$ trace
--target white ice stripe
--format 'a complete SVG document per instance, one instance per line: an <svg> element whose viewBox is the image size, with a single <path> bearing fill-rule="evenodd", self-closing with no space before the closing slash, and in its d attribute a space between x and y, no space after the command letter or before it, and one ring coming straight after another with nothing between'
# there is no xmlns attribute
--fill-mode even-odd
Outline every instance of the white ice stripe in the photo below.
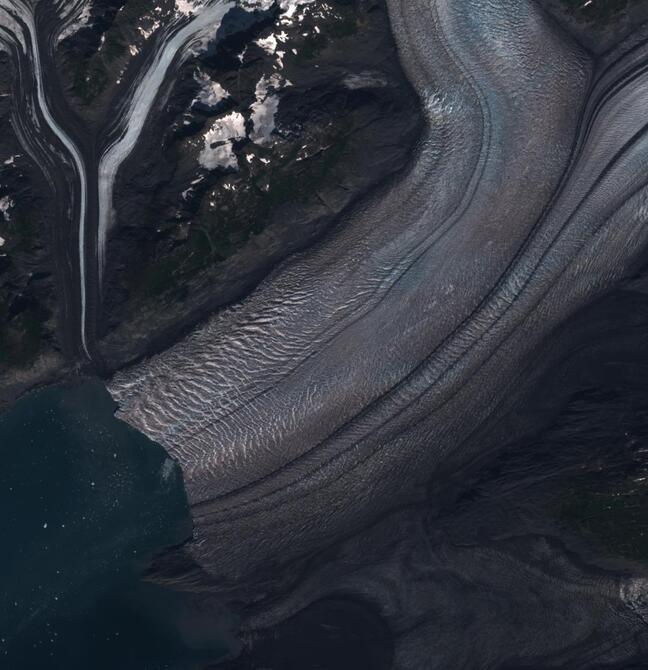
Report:
<svg viewBox="0 0 648 670"><path fill-rule="evenodd" d="M16 15L4 3L0 2L0 43L6 43L8 47L12 43L21 46L24 53L25 51L25 41L22 28L16 20ZM5 37L3 39L3 33Z"/></svg>
<svg viewBox="0 0 648 670"><path fill-rule="evenodd" d="M0 7L0 16L2 20L1 31L15 43L19 43L24 53L27 51L26 42L26 36L17 18L26 26L29 32L29 40L32 54L34 78L36 82L37 98L44 120L69 152L73 159L79 177L80 187L79 231L80 296L81 304L81 339L83 348L87 356L90 357L86 335L86 286L85 263L85 232L87 201L87 180L85 168L81 155L74 143L54 119L49 109L44 91L40 54L32 11L21 2L17 2L13 0L2 0ZM29 152L29 142L26 146Z"/></svg>
<svg viewBox="0 0 648 670"><path fill-rule="evenodd" d="M80 199L78 233L81 311L81 342L86 355L90 358L87 341L86 326L87 313L86 294L86 270L85 247L87 203L87 178L86 169L80 152L72 140L52 116L45 96L39 49L33 16L27 13L24 18L29 30L34 70L34 75L36 80L38 101L43 117L50 128L66 148L72 157L79 177L80 187Z"/></svg>
<svg viewBox="0 0 648 670"><path fill-rule="evenodd" d="M73 1L67 0L57 0L56 5L58 12L60 18L64 20L69 18L79 10L80 6L84 4L84 0L77 0Z"/></svg>
<svg viewBox="0 0 648 670"><path fill-rule="evenodd" d="M91 2L84 0L78 0L75 4L71 3L65 15L65 22L62 26L57 38L59 43L68 37L74 34L89 23L91 16Z"/></svg>
<svg viewBox="0 0 648 670"><path fill-rule="evenodd" d="M236 4L231 0L218 1L206 7L183 27L158 46L158 52L149 68L139 80L124 119L124 130L118 140L110 146L100 159L98 172L99 176L98 192L99 214L97 242L98 273L100 290L105 264L105 251L107 236L113 213L113 192L116 175L119 168L130 154L138 140L149 113L169 68L179 51L189 45L205 31L215 34L225 13Z"/></svg>
<svg viewBox="0 0 648 670"><path fill-rule="evenodd" d="M91 0L60 0L57 4L58 13L59 17L63 22L68 23L74 20L82 13L90 10Z"/></svg>

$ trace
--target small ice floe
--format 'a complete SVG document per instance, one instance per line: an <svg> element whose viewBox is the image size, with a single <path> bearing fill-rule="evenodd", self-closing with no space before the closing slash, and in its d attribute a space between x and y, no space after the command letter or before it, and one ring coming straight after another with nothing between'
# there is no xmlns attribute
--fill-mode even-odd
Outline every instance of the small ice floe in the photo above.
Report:
<svg viewBox="0 0 648 670"><path fill-rule="evenodd" d="M211 80L208 75L199 70L194 76L195 80L201 85L201 89L198 95L193 102L191 106L199 104L209 109L210 111L216 109L220 103L230 97L229 92L217 82Z"/></svg>
<svg viewBox="0 0 648 670"><path fill-rule="evenodd" d="M254 127L250 135L251 141L262 146L267 145L271 142L271 135L275 128L275 118L279 105L279 97L276 92L292 84L276 73L269 76L263 75L257 84L255 90L256 101L251 106L251 119Z"/></svg>
<svg viewBox="0 0 648 670"><path fill-rule="evenodd" d="M174 465L175 467L174 461L170 458L166 458L162 465L161 470L161 478L164 482L168 482L168 481L174 472Z"/></svg>
<svg viewBox="0 0 648 670"><path fill-rule="evenodd" d="M379 73L373 72L362 72L360 73L352 73L345 76L343 80L343 85L350 90L373 88L382 88L388 85L386 78Z"/></svg>
<svg viewBox="0 0 648 670"><path fill-rule="evenodd" d="M3 162L4 165L9 166L14 164L16 156L11 156L11 157Z"/></svg>
<svg viewBox="0 0 648 670"><path fill-rule="evenodd" d="M225 168L238 169L238 163L237 158L233 151L233 142L246 137L244 116L238 112L231 113L214 121L204 137L204 146L199 156L200 165L207 169Z"/></svg>
<svg viewBox="0 0 648 670"><path fill-rule="evenodd" d="M6 240L2 237L0 235L0 248L4 246L6 242Z"/></svg>

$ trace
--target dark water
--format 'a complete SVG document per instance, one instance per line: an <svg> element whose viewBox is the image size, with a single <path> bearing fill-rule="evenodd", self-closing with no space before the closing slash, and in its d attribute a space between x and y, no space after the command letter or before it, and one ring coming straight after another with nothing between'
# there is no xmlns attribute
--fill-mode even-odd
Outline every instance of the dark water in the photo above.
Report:
<svg viewBox="0 0 648 670"><path fill-rule="evenodd" d="M389 628L373 608L359 599L338 596L323 599L310 605L293 617L273 629L271 633L260 636L236 659L214 667L215 670L391 670L393 662L393 637Z"/></svg>
<svg viewBox="0 0 648 670"><path fill-rule="evenodd" d="M0 669L5 670L149 670L202 668L219 659L227 652L227 622L203 612L199 618L187 597L146 582L141 576L153 554L187 539L191 531L189 512L179 470L161 448L113 417L114 405L104 388L96 382L70 388L51 388L26 398L0 417L0 576Z"/></svg>

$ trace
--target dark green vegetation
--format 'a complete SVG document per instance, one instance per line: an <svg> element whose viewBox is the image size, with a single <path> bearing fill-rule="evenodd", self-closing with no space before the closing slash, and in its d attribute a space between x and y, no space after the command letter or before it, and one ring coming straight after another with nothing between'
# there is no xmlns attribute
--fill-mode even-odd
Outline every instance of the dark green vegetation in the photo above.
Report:
<svg viewBox="0 0 648 670"><path fill-rule="evenodd" d="M559 495L555 498L553 509L561 523L580 533L612 555L648 562L648 427L648 405L642 396L633 394L625 397L625 407L621 407L618 398L612 398L615 413L604 415L601 420L593 416L590 430L592 434L591 452L575 473L564 481ZM581 439L574 433L574 441Z"/></svg>
<svg viewBox="0 0 648 670"><path fill-rule="evenodd" d="M41 350L42 342L49 314L46 309L35 302L16 315L10 318L10 310L6 302L0 304L0 320L3 324L0 334L0 368L17 367L25 367L33 361Z"/></svg>
<svg viewBox="0 0 648 670"><path fill-rule="evenodd" d="M51 224L55 208L49 188L39 167L26 155L15 134L10 122L14 72L7 55L0 52L0 127L4 128L0 142L0 250L0 387L3 376L10 368L24 370L51 344L56 325L53 316L53 285L51 281L53 266L51 254L52 241Z"/></svg>
<svg viewBox="0 0 648 670"><path fill-rule="evenodd" d="M331 128L323 128L316 140L323 148L310 158L296 163L300 150L297 144L287 144L283 157L270 150L248 146L242 154L252 152L255 157L273 159L272 168L267 168L257 161L254 167L241 157L239 174L225 176L211 193L217 203L217 207L209 207L210 198L205 198L187 232L186 242L173 248L170 252L156 259L154 263L134 270L128 279L134 298L141 297L147 299L169 292L173 300L183 295L183 284L200 272L206 271L233 255L256 235L262 232L280 210L295 205L305 206L325 181L344 178L342 165L349 138L360 127L351 115Z"/></svg>
<svg viewBox="0 0 648 670"><path fill-rule="evenodd" d="M338 0L328 3L316 1L304 5L288 20L275 10L253 13L234 8L227 14L211 47L182 66L164 109L151 118L139 145L120 170L115 189L116 224L108 241L104 319L99 336L106 344L106 358L141 355L132 348L145 346L144 336L156 339L155 348L176 336L169 333L182 323L184 329L217 308L242 296L289 254L309 246L335 224L340 213L356 199L406 166L423 126L419 103L400 67L384 0ZM245 137L232 140L231 151L237 166L205 169L199 159L209 128L233 114L245 122ZM269 135L255 138L254 108L265 104L263 86L279 105L270 114ZM228 95L212 106L200 102L201 86L217 86ZM347 83L347 76L356 77L352 86Z"/></svg>
<svg viewBox="0 0 648 670"><path fill-rule="evenodd" d="M197 617L190 600L140 579L154 553L186 540L192 530L179 469L158 446L113 417L114 406L106 391L97 382L71 388L53 387L24 399L0 418L0 448L3 464L0 476L0 535L4 543L0 563L5 578L0 593L0 667L15 670L50 668L109 670L183 670L217 660L226 649L224 621L206 611Z"/></svg>
<svg viewBox="0 0 648 670"><path fill-rule="evenodd" d="M175 218L165 221L144 212L140 225L148 220L159 230L154 249L142 249L141 259L147 259L126 276L127 288L134 298L148 299L165 294L173 301L181 297L192 278L232 256L266 228L282 210L296 204L306 205L316 199L318 189L327 182L343 181L348 139L360 131L368 120L349 101L349 94L329 90L292 92L288 89L281 94L284 99L317 95L317 105L303 99L298 103L301 114L298 134L295 127L276 130L272 147L261 147L248 141L239 142L235 147L239 167L235 175L225 170L207 177L211 187L204 191L186 229ZM316 59L325 59L327 50L348 48L362 21L367 20L360 3L334 3L335 11L317 12L319 2L305 8L307 19L293 27L273 26L258 34L272 34L281 28L290 35L288 44L298 52L288 51L284 58L285 76L299 87L301 69L310 72ZM270 75L272 59L248 41L234 44L211 60L213 78L222 81L228 91L237 91L232 107L248 115L246 108L254 99L255 86L262 74ZM236 73L236 86L232 86L231 57L234 52L245 53L244 70ZM182 163L186 149L173 148L172 164ZM195 136L200 143L203 125L199 123ZM310 148L304 161L303 145ZM251 164L245 157L250 155L255 157ZM159 189L159 198L169 198Z"/></svg>
<svg viewBox="0 0 648 670"><path fill-rule="evenodd" d="M6 241L0 252L0 331L0 371L4 368L22 368L28 366L42 350L45 339L51 338L54 327L51 310L48 305L51 299L51 287L48 283L50 258L43 245L48 236L42 232L48 230L43 224L43 215L32 205L42 203L41 198L16 198L18 211L0 221L0 234ZM38 220L42 226L39 231L34 224ZM20 208L25 209L26 204L26 213L21 212ZM4 171L0 170L0 180Z"/></svg>
<svg viewBox="0 0 648 670"><path fill-rule="evenodd" d="M545 445L550 470L557 479L557 486L550 499L549 509L560 524L578 534L607 555L648 562L648 403L645 389L618 388L586 392L574 400L563 416L564 423L549 439Z"/></svg>
<svg viewBox="0 0 648 670"><path fill-rule="evenodd" d="M621 463L613 467L608 466L604 469L594 470L575 478L568 486L558 509L559 517L563 522L600 544L611 554L648 562L648 463L636 463Z"/></svg>
<svg viewBox="0 0 648 670"><path fill-rule="evenodd" d="M131 55L129 49L133 47L139 50L146 39L145 35L153 32L159 20L165 20L174 7L173 0L162 0L153 4L150 0L102 0L92 7L93 16L88 26L72 36L62 46L64 70L71 81L71 91L76 102L81 105L82 111L97 104L108 91L114 89L121 74L128 65ZM161 11L154 12L156 6Z"/></svg>
<svg viewBox="0 0 648 670"><path fill-rule="evenodd" d="M562 525L582 536L595 547L610 556L648 562L648 390L643 379L639 384L602 388L582 394L575 399L563 414L563 425L552 433L544 446L551 469L556 467L557 487L551 498L549 510ZM637 366L632 376L642 377L642 366Z"/></svg>
<svg viewBox="0 0 648 670"><path fill-rule="evenodd" d="M31 364L53 338L56 327L53 316L53 286L51 282L52 261L48 245L50 239L46 203L46 198L35 194L28 186L31 178L37 179L38 175L26 176L34 171L32 166L24 164L25 172L13 166L10 174L8 169L0 170L0 180L6 175L16 187L9 190L14 205L4 218L0 212L0 235L6 241L0 249L0 373L7 368L25 368ZM3 191L0 187L0 198Z"/></svg>
<svg viewBox="0 0 648 670"><path fill-rule="evenodd" d="M645 382L621 384L614 380L575 394L547 429L532 440L524 439L511 445L494 461L482 470L459 503L471 506L477 498L485 509L489 505L496 510L516 510L516 522L521 519L525 532L554 535L558 526L560 536L576 537L589 546L594 555L648 562L648 389ZM634 377L645 376L645 368L638 366L630 374ZM448 510L454 510L458 502L453 500Z"/></svg>
<svg viewBox="0 0 648 670"><path fill-rule="evenodd" d="M645 389L612 389L591 391L576 398L563 415L564 424L552 435L544 446L550 472L557 482L557 487L550 498L549 509L560 524L581 535L594 546L608 555L648 562L648 406Z"/></svg>

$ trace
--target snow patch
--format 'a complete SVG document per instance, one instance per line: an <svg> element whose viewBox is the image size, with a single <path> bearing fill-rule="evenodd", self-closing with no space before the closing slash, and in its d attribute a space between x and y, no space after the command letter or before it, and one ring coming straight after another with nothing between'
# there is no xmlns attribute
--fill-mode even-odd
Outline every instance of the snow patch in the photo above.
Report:
<svg viewBox="0 0 648 670"><path fill-rule="evenodd" d="M253 129L249 138L255 143L263 146L271 143L271 135L275 128L275 118L279 105L279 97L276 92L292 84L288 81L283 79L281 75L274 73L270 77L263 75L257 84L255 89L256 101L250 106Z"/></svg>
<svg viewBox="0 0 648 670"><path fill-rule="evenodd" d="M260 38L255 41L256 44L263 49L266 53L271 55L275 53L277 46L277 39L274 34L272 34L265 38Z"/></svg>
<svg viewBox="0 0 648 670"><path fill-rule="evenodd" d="M245 138L245 118L238 112L233 112L223 117L215 120L210 128L204 136L204 146L199 156L199 161L202 167L212 170L220 167L238 169L238 162L233 150L234 141Z"/></svg>
<svg viewBox="0 0 648 670"><path fill-rule="evenodd" d="M253 142L262 146L267 145L271 143L271 135L275 128L275 116L278 110L279 103L279 99L277 95L272 94L267 96L263 101L257 101L251 106L252 112L251 118L254 126L250 138Z"/></svg>
<svg viewBox="0 0 648 670"><path fill-rule="evenodd" d="M5 196L0 199L0 211L4 216L6 220L9 220L9 212L14 206L14 202L9 196Z"/></svg>
<svg viewBox="0 0 648 670"><path fill-rule="evenodd" d="M194 103L198 102L212 109L224 100L230 97L230 93L218 83L211 80L208 75L199 71L194 76L195 80L201 85L201 90L198 96L194 99Z"/></svg>
<svg viewBox="0 0 648 670"><path fill-rule="evenodd" d="M240 0L240 6L247 10L260 10L264 11L270 9L274 4L274 0Z"/></svg>
<svg viewBox="0 0 648 670"><path fill-rule="evenodd" d="M279 0L278 4L281 11L287 19L292 19L299 7L314 2L314 0ZM268 10L275 4L273 0L239 0L240 6L248 10Z"/></svg>
<svg viewBox="0 0 648 670"><path fill-rule="evenodd" d="M137 29L144 39L147 40L157 31L161 24L159 20L155 19L157 20L152 21L148 29L140 26Z"/></svg>
<svg viewBox="0 0 648 670"><path fill-rule="evenodd" d="M175 0L175 8L176 12L182 15L186 16L190 16L195 14L200 8L202 4L201 2L196 2L196 0Z"/></svg>
<svg viewBox="0 0 648 670"><path fill-rule="evenodd" d="M279 5L281 9L284 13L287 18L292 18L295 14L298 8L303 5L309 4L315 0L280 0Z"/></svg>

